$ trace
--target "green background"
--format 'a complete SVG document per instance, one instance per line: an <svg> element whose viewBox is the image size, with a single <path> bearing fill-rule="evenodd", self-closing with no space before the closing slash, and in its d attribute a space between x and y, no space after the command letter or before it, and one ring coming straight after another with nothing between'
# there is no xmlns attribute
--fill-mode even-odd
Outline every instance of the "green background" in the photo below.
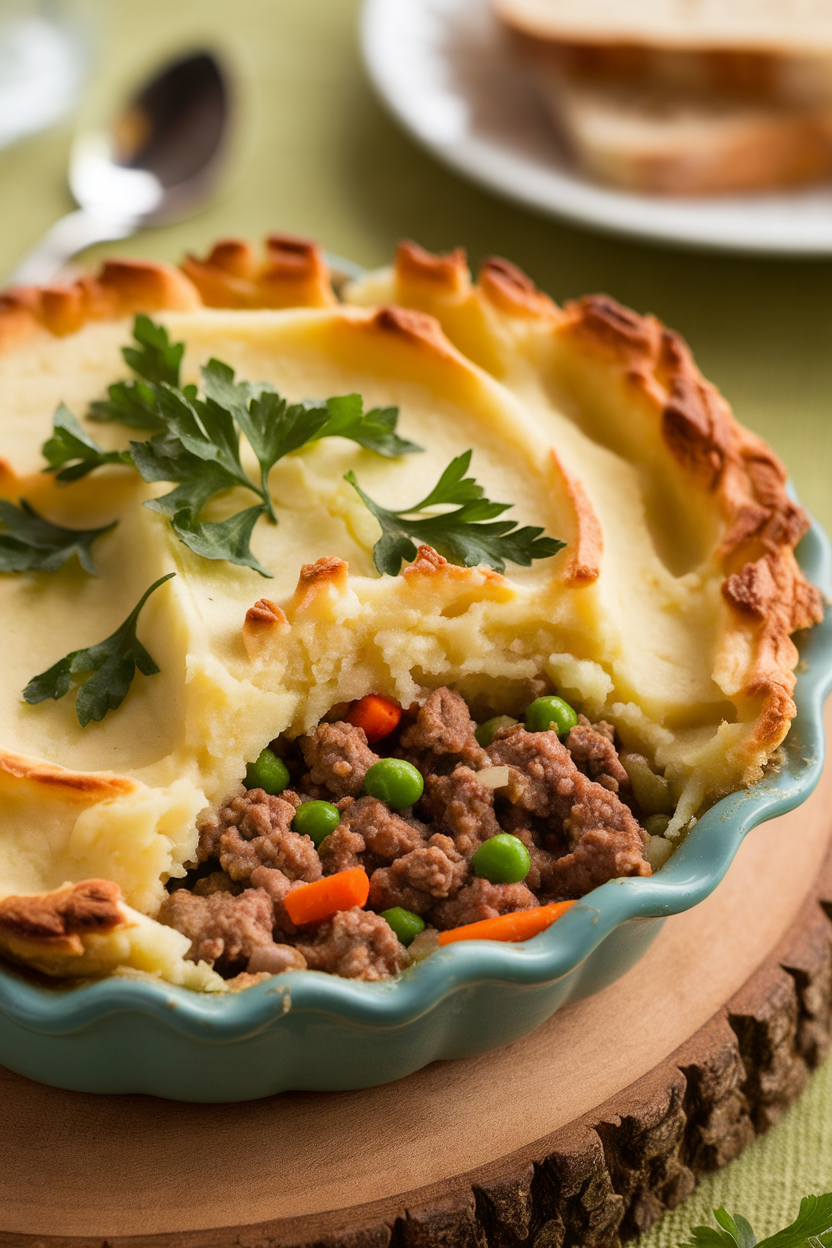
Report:
<svg viewBox="0 0 832 1248"><path fill-rule="evenodd" d="M220 235L259 238L272 229L316 236L327 248L370 267L389 261L397 239L410 236L434 251L464 244L473 263L489 253L503 254L517 263L558 300L602 289L642 312L650 311L686 336L705 375L719 385L740 419L762 434L787 461L802 501L832 529L829 461L832 436L832 263L820 260L785 261L699 253L614 239L537 215L480 190L439 165L396 126L377 101L362 69L357 44L358 0L130 0L76 0L91 35L91 80L77 115L59 127L0 153L0 278L70 204L64 173L74 125L94 123L158 59L182 47L220 46L238 71L238 140L226 183L213 203L195 219L111 246L121 253L176 261L186 249L201 252ZM727 1169L704 1182L690 1200L640 1241L640 1248L674 1248L716 1203L746 1214L760 1237L793 1220L802 1194L832 1190L832 1066L827 1064L786 1119Z"/></svg>

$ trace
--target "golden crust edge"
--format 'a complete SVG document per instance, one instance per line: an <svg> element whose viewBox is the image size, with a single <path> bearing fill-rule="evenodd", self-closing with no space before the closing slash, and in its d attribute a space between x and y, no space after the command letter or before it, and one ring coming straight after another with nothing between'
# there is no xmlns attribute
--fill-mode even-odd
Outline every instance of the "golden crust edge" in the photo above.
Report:
<svg viewBox="0 0 832 1248"><path fill-rule="evenodd" d="M444 305L470 308L472 318L487 304L491 315L516 323L534 324L598 358L610 369L624 391L635 392L655 422L657 442L695 490L718 509L724 535L715 556L723 576L722 593L729 614L716 659L726 663L745 646L750 623L756 633L741 695L758 703L757 729L746 744L749 757L745 782L758 778L761 756L769 756L782 741L796 712L792 696L798 655L790 635L823 619L822 597L798 567L793 552L809 526L808 514L788 497L786 472L780 460L765 442L739 423L718 389L702 376L684 340L651 315L642 316L604 294L589 295L560 307L539 292L529 278L509 262L491 256L482 263L477 284L472 283L463 249L437 257L409 241L399 245L394 270L397 297L428 303L435 313ZM584 533L591 549L593 544L590 517L585 518Z"/></svg>
<svg viewBox="0 0 832 1248"><path fill-rule="evenodd" d="M591 295L566 305L567 320L558 326L559 335L580 337L595 351L614 361L623 383L636 390L655 418L659 443L692 488L718 510L724 534L713 556L723 576L721 591L729 613L716 660L725 662L743 646L751 624L755 633L741 695L760 704L755 730L747 743L750 780L759 775L760 755L769 755L781 743L796 712L792 697L798 655L790 635L823 620L821 592L809 582L795 561L795 548L811 524L807 513L788 496L785 466L765 442L737 421L719 390L702 376L683 340L653 316L640 316L605 295Z"/></svg>
<svg viewBox="0 0 832 1248"><path fill-rule="evenodd" d="M32 967L54 977L76 973L72 965L83 957L85 950L83 937L92 934L108 934L119 928L129 926L130 920L123 910L119 886L110 880L88 879L75 883L69 883L57 889L29 895L10 895L0 900L0 954L17 963Z"/></svg>

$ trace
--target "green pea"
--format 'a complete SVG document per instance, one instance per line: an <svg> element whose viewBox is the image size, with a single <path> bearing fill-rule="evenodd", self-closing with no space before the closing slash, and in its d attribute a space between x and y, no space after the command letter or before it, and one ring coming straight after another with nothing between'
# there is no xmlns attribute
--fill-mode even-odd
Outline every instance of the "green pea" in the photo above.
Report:
<svg viewBox="0 0 832 1248"><path fill-rule="evenodd" d="M324 839L337 828L340 822L340 813L334 804L320 800L313 800L302 804L298 809L292 821L292 829L299 834L309 836L318 848Z"/></svg>
<svg viewBox="0 0 832 1248"><path fill-rule="evenodd" d="M260 788L270 795L276 795L282 792L288 785L290 781L289 773L283 761L276 756L271 749L267 747L262 750L256 761L247 765L245 783L247 789Z"/></svg>
<svg viewBox="0 0 832 1248"><path fill-rule="evenodd" d="M488 720L478 726L475 732L475 736L478 743L482 748L487 748L493 741L495 734L499 729L517 724L517 720L509 716L496 716Z"/></svg>
<svg viewBox="0 0 832 1248"><path fill-rule="evenodd" d="M514 883L522 881L530 870L530 858L527 848L517 837L506 833L500 833L486 840L478 849L472 858L472 866L475 874L488 880L493 883Z"/></svg>
<svg viewBox="0 0 832 1248"><path fill-rule="evenodd" d="M527 708L525 714L525 726L529 732L539 732L553 729L560 735L564 735L577 725L578 719L577 713L570 705L558 696L551 695L536 699Z"/></svg>
<svg viewBox="0 0 832 1248"><path fill-rule="evenodd" d="M382 758L368 769L365 779L365 789L368 794L383 801L392 809L401 809L411 806L421 797L424 786L423 778L417 768L405 760L394 758Z"/></svg>
<svg viewBox="0 0 832 1248"><path fill-rule="evenodd" d="M425 923L419 915L402 907L394 907L381 912L380 916L388 923L402 945L409 946L416 936L425 929Z"/></svg>

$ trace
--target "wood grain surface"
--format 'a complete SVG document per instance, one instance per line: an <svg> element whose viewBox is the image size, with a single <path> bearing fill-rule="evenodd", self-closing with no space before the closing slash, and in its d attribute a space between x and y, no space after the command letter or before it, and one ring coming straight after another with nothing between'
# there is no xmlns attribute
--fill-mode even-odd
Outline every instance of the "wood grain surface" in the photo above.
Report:
<svg viewBox="0 0 832 1248"><path fill-rule="evenodd" d="M466 1061L438 1063L385 1087L347 1093L293 1093L241 1105L176 1104L141 1096L109 1097L57 1091L0 1070L0 1245L11 1248L263 1248L273 1245L351 1245L355 1248L484 1248L485 1244L521 1248L608 1248L644 1228L690 1193L700 1175L726 1163L780 1116L828 1049L832 1020L832 771L828 768L815 795L796 812L753 830L723 883L705 903L669 921L641 963L602 993L562 1010L531 1035L499 1051Z"/></svg>

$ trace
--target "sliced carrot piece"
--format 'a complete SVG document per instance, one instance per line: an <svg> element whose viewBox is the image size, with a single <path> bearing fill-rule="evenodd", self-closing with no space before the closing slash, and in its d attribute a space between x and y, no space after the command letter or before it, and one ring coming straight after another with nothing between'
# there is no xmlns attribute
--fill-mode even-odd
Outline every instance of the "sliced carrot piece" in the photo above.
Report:
<svg viewBox="0 0 832 1248"><path fill-rule="evenodd" d="M438 942L440 947L461 940L484 939L507 941L520 941L529 939L547 928L576 903L574 899L519 911L465 925L439 933Z"/></svg>
<svg viewBox="0 0 832 1248"><path fill-rule="evenodd" d="M401 718L401 709L396 702L381 695L368 694L351 705L345 717L346 721L354 726L363 728L370 744L380 741L396 728Z"/></svg>
<svg viewBox="0 0 832 1248"><path fill-rule="evenodd" d="M301 925L329 918L338 911L365 905L369 892L369 878L363 868L356 867L331 875L288 893L283 904L293 924Z"/></svg>

